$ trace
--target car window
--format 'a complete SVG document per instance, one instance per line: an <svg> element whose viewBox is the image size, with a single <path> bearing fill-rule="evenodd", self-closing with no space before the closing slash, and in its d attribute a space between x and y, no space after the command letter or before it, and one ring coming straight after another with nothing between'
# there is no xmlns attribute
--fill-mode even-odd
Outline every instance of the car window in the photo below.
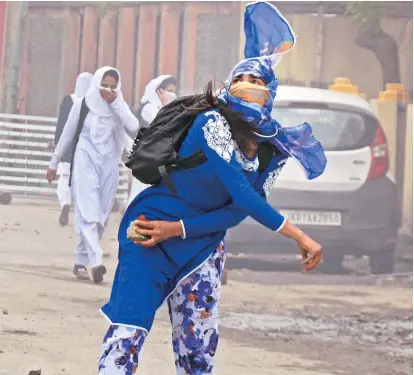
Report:
<svg viewBox="0 0 414 375"><path fill-rule="evenodd" d="M357 113L339 110L335 110L322 108L294 108L278 106L273 108L272 117L284 127L288 127L298 125L307 122L312 126L314 136L318 139L326 150L345 150L366 147L370 142L373 125L375 130L375 119Z"/></svg>

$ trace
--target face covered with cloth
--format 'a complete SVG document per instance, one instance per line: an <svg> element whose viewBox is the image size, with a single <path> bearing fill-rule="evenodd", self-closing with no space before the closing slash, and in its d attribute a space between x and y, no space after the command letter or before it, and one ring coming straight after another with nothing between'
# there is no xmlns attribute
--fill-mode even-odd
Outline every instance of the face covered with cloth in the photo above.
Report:
<svg viewBox="0 0 414 375"><path fill-rule="evenodd" d="M273 103L276 96L278 81L275 75L274 70L284 55L292 49L297 41L289 24L274 6L266 2L255 2L247 5L245 15L245 27L246 41L244 54L246 59L237 64L232 70L226 81L225 86L219 94L219 100L233 110L238 113L255 128L258 143L269 141L278 148L280 152L288 157L291 157L301 165L308 179L314 179L318 177L324 172L326 165L326 158L322 145L313 137L311 125L307 123L291 127L282 127L272 116Z"/></svg>

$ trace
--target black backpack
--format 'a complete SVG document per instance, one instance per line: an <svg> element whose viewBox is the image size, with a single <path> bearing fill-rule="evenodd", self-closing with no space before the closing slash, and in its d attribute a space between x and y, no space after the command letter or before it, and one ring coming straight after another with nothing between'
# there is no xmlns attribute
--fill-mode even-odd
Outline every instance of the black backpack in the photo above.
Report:
<svg viewBox="0 0 414 375"><path fill-rule="evenodd" d="M174 194L178 193L169 176L169 173L178 170L193 168L205 162L207 158L202 150L199 151L185 158L181 158L178 154L180 147L197 115L186 109L194 105L200 100L201 96L192 95L178 98L161 109L149 127L140 131L135 139L134 145L125 164L131 170L134 177L144 184L158 185L163 179ZM270 162L276 150L268 141L259 145L259 171L264 171Z"/></svg>
<svg viewBox="0 0 414 375"><path fill-rule="evenodd" d="M198 96L191 95L179 98L160 109L156 117L148 128L142 129L136 137L132 150L125 165L131 170L134 177L145 184L155 185L160 183L163 178L173 192L178 193L167 174L175 170L188 169L199 165L207 161L206 157L202 151L196 153L186 158L180 158L178 154L179 149L188 132L189 129L197 115L185 109L192 106L199 100Z"/></svg>

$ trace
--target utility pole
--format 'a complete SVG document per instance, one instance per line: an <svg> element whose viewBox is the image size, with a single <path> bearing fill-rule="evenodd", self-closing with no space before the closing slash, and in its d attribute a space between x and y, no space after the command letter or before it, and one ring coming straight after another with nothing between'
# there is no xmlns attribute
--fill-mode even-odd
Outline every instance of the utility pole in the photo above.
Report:
<svg viewBox="0 0 414 375"><path fill-rule="evenodd" d="M7 113L16 113L18 108L19 85L21 64L24 39L25 20L28 8L28 1L21 1L19 4L16 26L15 30L13 30L14 34L14 39L11 45L11 55L10 64L7 70L6 81L6 96L4 112Z"/></svg>

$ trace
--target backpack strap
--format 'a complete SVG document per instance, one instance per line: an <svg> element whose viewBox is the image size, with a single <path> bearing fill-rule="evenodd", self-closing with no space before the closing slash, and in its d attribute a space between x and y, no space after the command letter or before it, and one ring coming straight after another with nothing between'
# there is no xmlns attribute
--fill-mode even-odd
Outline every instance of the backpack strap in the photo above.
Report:
<svg viewBox="0 0 414 375"><path fill-rule="evenodd" d="M202 164L207 161L207 157L202 150L201 150L187 157L179 159L175 162L171 163L167 165L163 165L158 168L161 176L168 186L173 193L174 194L178 194L178 191L174 185L169 175L173 171L185 169L191 169L197 166ZM278 150L269 142L266 142L259 145L258 153L259 163L259 172L261 173L265 171L269 165L273 157Z"/></svg>
<svg viewBox="0 0 414 375"><path fill-rule="evenodd" d="M176 162L171 163L166 166L167 171L170 172L174 170L190 169L202 164L206 161L207 161L207 157L201 149L190 156L178 159Z"/></svg>
<svg viewBox="0 0 414 375"><path fill-rule="evenodd" d="M161 165L163 166L158 167L159 172L162 178L166 183L173 194L176 195L178 194L178 191L174 185L168 173L165 165Z"/></svg>
<svg viewBox="0 0 414 375"><path fill-rule="evenodd" d="M67 185L71 186L73 169L73 163L76 150L76 149L83 126L86 117L89 111L89 109L86 104L85 98L83 98L81 107L80 112L79 120L78 123L77 128L73 142L73 147L70 166L70 171L69 184Z"/></svg>
<svg viewBox="0 0 414 375"><path fill-rule="evenodd" d="M171 163L167 165L163 165L158 168L160 174L162 178L166 183L171 191L176 195L178 191L174 185L169 175L173 171L181 170L186 169L191 169L200 165L207 161L207 157L202 150L201 150L187 157L179 159L175 162ZM269 165L273 157L278 150L269 142L266 142L259 145L258 153L259 161L259 172L264 172Z"/></svg>
<svg viewBox="0 0 414 375"><path fill-rule="evenodd" d="M175 162L165 165L159 167L159 172L162 178L167 184L170 189L175 195L178 194L178 191L174 185L169 175L170 172L180 170L186 169L190 169L202 164L208 159L202 150L201 150L189 156L179 159Z"/></svg>

